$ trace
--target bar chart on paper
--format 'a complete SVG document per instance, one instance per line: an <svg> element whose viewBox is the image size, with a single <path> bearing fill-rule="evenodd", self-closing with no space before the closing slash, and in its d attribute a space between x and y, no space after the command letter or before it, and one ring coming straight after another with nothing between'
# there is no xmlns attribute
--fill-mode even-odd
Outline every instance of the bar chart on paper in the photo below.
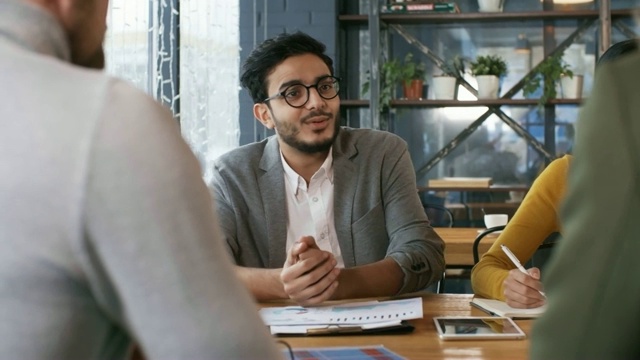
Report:
<svg viewBox="0 0 640 360"><path fill-rule="evenodd" d="M391 360L405 360L407 359L387 349L383 346L371 346L369 347L337 347L315 348L293 348L294 360L376 360L380 359ZM285 357L286 359L288 354L285 351Z"/></svg>

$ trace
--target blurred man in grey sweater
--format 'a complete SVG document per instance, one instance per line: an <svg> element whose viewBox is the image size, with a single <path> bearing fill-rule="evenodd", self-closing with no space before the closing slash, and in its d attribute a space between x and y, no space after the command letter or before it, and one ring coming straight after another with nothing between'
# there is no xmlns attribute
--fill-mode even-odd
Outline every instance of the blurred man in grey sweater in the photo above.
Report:
<svg viewBox="0 0 640 360"><path fill-rule="evenodd" d="M276 358L278 354L247 292L236 278L220 239L208 191L201 178L198 163L181 137L170 113L133 87L86 67L102 68L104 60L102 49L108 0L0 0L0 165L0 359L56 359L125 358L136 341L147 358L191 359Z"/></svg>

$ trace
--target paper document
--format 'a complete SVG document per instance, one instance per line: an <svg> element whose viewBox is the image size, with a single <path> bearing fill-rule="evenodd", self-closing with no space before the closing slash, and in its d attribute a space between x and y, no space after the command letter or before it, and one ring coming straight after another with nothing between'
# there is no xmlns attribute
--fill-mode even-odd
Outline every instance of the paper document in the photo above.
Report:
<svg viewBox="0 0 640 360"><path fill-rule="evenodd" d="M335 347L313 348L293 348L293 355L295 360L322 359L345 360L374 360L378 359L395 360L405 360L405 358L388 349L381 345L375 346L351 347ZM283 350L284 357L288 359L289 355L288 351Z"/></svg>
<svg viewBox="0 0 640 360"><path fill-rule="evenodd" d="M410 331L412 327L402 322L404 320L423 318L422 303L422 298L410 298L412 299L393 300L380 302L376 301L346 303L330 306L309 307L295 306L266 308L260 309L260 314L265 324L271 327L272 334L313 334L342 333L370 331L376 329L393 329Z"/></svg>
<svg viewBox="0 0 640 360"><path fill-rule="evenodd" d="M525 309L514 308L499 300L486 299L474 297L471 302L472 305L492 315L514 318L536 318L542 315L546 309L546 305L537 308Z"/></svg>

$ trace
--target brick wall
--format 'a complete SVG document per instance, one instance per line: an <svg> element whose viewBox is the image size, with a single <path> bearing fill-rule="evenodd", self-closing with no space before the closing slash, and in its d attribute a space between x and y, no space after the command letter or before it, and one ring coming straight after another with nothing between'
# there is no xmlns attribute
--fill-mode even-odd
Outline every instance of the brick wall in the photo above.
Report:
<svg viewBox="0 0 640 360"><path fill-rule="evenodd" d="M337 11L336 2L332 0L240 0L240 48L241 66L256 44L283 32L291 33L299 30L305 32L327 45L327 54L337 62L336 56L337 44ZM265 131L263 126L255 120L252 114L253 103L245 88L240 93L240 145L247 144L262 139L270 134Z"/></svg>

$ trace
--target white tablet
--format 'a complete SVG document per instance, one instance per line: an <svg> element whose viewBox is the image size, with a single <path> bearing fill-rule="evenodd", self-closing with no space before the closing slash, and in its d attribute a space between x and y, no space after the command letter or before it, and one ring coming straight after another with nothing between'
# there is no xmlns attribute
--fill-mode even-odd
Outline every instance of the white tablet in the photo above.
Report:
<svg viewBox="0 0 640 360"><path fill-rule="evenodd" d="M500 339L524 339L526 335L510 318L502 317L472 317L468 316L462 317L448 317L435 317L434 322L440 338L444 340L470 340L491 339L495 340Z"/></svg>

